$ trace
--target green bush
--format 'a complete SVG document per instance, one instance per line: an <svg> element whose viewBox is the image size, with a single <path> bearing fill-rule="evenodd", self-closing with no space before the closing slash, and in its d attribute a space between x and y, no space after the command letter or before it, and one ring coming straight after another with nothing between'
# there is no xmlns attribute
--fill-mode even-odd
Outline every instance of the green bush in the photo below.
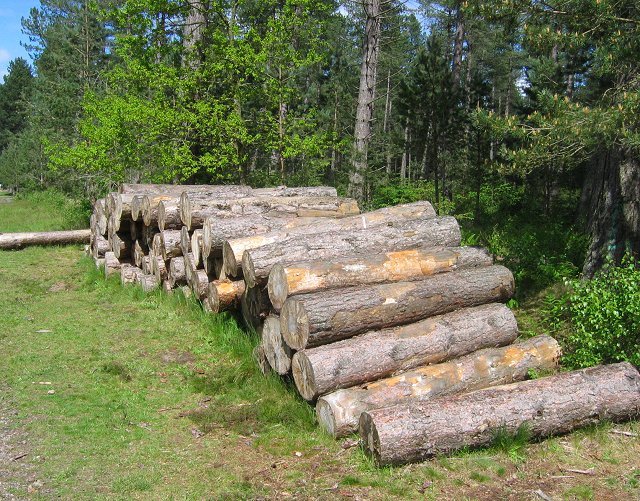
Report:
<svg viewBox="0 0 640 501"><path fill-rule="evenodd" d="M577 281L570 282L571 288L565 308L569 321L573 328L567 339L567 352L564 358L566 365L574 368L591 366L603 363L626 361L640 366L640 271L635 263L626 257L621 266L608 265L591 280Z"/></svg>

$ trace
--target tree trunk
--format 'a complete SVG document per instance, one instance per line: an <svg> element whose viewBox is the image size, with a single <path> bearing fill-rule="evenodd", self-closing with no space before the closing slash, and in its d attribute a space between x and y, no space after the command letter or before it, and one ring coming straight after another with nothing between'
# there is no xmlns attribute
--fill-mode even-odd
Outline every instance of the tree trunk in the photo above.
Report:
<svg viewBox="0 0 640 501"><path fill-rule="evenodd" d="M335 343L301 351L294 356L293 367L294 379L301 395L308 400L337 389L349 387L382 378L423 365L441 362L467 354L479 349L506 345L514 341L518 334L516 321L512 311L502 304L493 304L469 308L422 320L412 324L371 332Z"/></svg>
<svg viewBox="0 0 640 501"><path fill-rule="evenodd" d="M530 370L549 370L555 368L561 353L560 345L551 336L542 335L517 344L499 348L486 348L448 362L422 367L359 387L342 389L319 398L315 409L320 425L336 438L357 432L359 418L362 412L407 402L413 399L428 400L435 398L523 380L527 378Z"/></svg>
<svg viewBox="0 0 640 501"><path fill-rule="evenodd" d="M513 276L509 270L500 265L482 268L461 270L434 276L421 281L364 286L294 296L286 301L281 311L282 336L290 347L297 350L330 343L372 330L406 324L466 307L509 300L514 291Z"/></svg>
<svg viewBox="0 0 640 501"><path fill-rule="evenodd" d="M417 401L365 412L361 415L359 428L366 453L374 458L378 465L400 464L422 460L439 453L448 453L464 447L488 446L499 432L514 434L524 425L533 439L564 433L602 420L619 421L635 418L640 414L640 374L631 364L621 363L559 374L554 376L474 391L470 393L423 402Z"/></svg>
<svg viewBox="0 0 640 501"><path fill-rule="evenodd" d="M493 258L485 249L474 247L442 248L438 247L369 254L355 257L330 259L326 261L304 261L285 266L278 264L273 267L269 275L268 284L269 297L274 308L278 312L288 297L300 294L325 290L382 283L420 280L432 275L464 268L493 265Z"/></svg>
<svg viewBox="0 0 640 501"><path fill-rule="evenodd" d="M224 261L224 271L229 276L239 276L241 269L241 260L245 251L273 243L282 242L286 239L298 235L325 233L341 230L349 230L360 229L409 220L435 217L435 211L429 202L417 202L389 207L366 213L337 220L311 219L296 219L269 232L255 232L249 236L243 235L223 243L222 250Z"/></svg>
<svg viewBox="0 0 640 501"><path fill-rule="evenodd" d="M81 230L62 231L42 232L12 233L0 233L0 249L19 249L33 245L60 245L89 243L91 235L91 229L85 229Z"/></svg>
<svg viewBox="0 0 640 501"><path fill-rule="evenodd" d="M280 322L277 316L270 315L266 318L262 327L262 346L269 365L274 371L280 375L285 375L291 370L291 362L292 352L288 346L283 341L280 330Z"/></svg>
<svg viewBox="0 0 640 501"><path fill-rule="evenodd" d="M240 300L245 291L245 284L244 280L232 281L228 280L216 280L209 283L208 288L208 292L209 302L213 313L217 313L221 311L237 308L240 304Z"/></svg>
<svg viewBox="0 0 640 501"><path fill-rule="evenodd" d="M307 235L295 235L282 241L245 251L242 258L243 275L249 286L266 283L270 271L275 264L287 265L305 260L328 260L340 256L352 256L368 252L399 251L412 248L432 246L457 246L460 242L460 230L455 218L447 216L440 218L421 219L358 229L332 231Z"/></svg>
<svg viewBox="0 0 640 501"><path fill-rule="evenodd" d="M381 0L362 0L366 17L365 31L363 49L363 57L360 72L360 79L355 123L352 171L349 178L349 194L358 201L364 201L364 185L368 162L367 156L371 133L371 125L373 120L374 112L376 81L382 21Z"/></svg>

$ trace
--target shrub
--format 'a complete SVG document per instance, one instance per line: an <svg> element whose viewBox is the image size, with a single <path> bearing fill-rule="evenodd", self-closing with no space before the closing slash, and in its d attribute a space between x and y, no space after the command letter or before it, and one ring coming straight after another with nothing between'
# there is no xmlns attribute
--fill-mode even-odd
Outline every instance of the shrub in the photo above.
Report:
<svg viewBox="0 0 640 501"><path fill-rule="evenodd" d="M565 309L573 329L567 340L567 353L563 359L569 367L586 367L608 362L626 361L640 366L640 271L634 261L626 256L621 266L614 266L609 262L592 280L576 281L570 282L571 290Z"/></svg>

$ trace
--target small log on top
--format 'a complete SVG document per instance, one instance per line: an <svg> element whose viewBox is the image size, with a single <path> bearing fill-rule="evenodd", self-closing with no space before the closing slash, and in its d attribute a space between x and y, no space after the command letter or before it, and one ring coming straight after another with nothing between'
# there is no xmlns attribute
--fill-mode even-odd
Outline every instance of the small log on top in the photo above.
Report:
<svg viewBox="0 0 640 501"><path fill-rule="evenodd" d="M277 263L285 266L297 262L312 260L329 260L338 256L349 257L364 253L394 251L416 248L438 246L459 246L461 237L458 224L454 217L447 216L443 217L412 220L361 229L342 230L325 233L316 233L308 235L297 235L286 238L279 242L244 251L242 259L243 276L249 286L266 283L271 270Z"/></svg>
<svg viewBox="0 0 640 501"><path fill-rule="evenodd" d="M292 350L285 344L280 331L280 322L277 316L270 315L264 321L262 328L261 341L264 352L271 368L280 375L286 375L291 369L291 361L293 354Z"/></svg>
<svg viewBox="0 0 640 501"><path fill-rule="evenodd" d="M416 202L381 209L355 216L346 217L341 219L317 218L294 218L287 222L265 221L264 227L242 229L242 224L253 223L253 218L246 223L240 218L231 224L240 226L236 228L224 221L211 220L211 224L207 223L204 227L204 252L208 255L212 247L223 246L224 264L224 270L228 277L240 276L242 257L245 251L258 248L265 245L283 242L284 240L297 235L324 234L340 231L358 230L410 220L425 219L435 217L435 212L431 204L427 202Z"/></svg>
<svg viewBox="0 0 640 501"><path fill-rule="evenodd" d="M514 293L514 283L512 273L501 265L471 269L465 269L433 276L421 281L364 286L301 295L288 298L281 311L281 322L284 339L290 347L297 350L330 343L372 330L406 324L462 308L494 302L506 302Z"/></svg>
<svg viewBox="0 0 640 501"><path fill-rule="evenodd" d="M538 379L478 390L470 393L426 401L417 400L389 407L364 412L360 418L359 428L365 451L378 465L401 464L423 460L439 453L448 453L464 447L489 446L498 432L514 434L524 425L532 438L540 438L563 433L604 420L617 422L637 418L640 414L640 374L630 363L619 363L574 371Z"/></svg>
<svg viewBox="0 0 640 501"><path fill-rule="evenodd" d="M485 249L474 247L454 247L452 248L434 248L412 249L382 253L368 254L362 256L295 263L285 266L278 264L273 267L269 275L268 284L269 296L274 308L279 311L287 298L294 295L324 290L380 283L420 280L428 276L470 267L488 266L493 263L493 258Z"/></svg>
<svg viewBox="0 0 640 501"><path fill-rule="evenodd" d="M423 365L442 362L483 348L504 346L514 341L518 334L517 322L511 310L503 304L491 304L461 310L425 319L415 323L368 333L341 341L297 352L293 358L293 377L299 392L306 400L312 400L321 395L335 390L369 382Z"/></svg>
<svg viewBox="0 0 640 501"><path fill-rule="evenodd" d="M370 383L364 386L337 390L319 398L315 408L319 424L334 437L338 438L357 432L359 418L362 412L405 402L417 398L425 400L523 380L527 378L531 370L550 370L555 368L561 353L560 345L551 336L541 335L516 344L499 348L487 348L448 362L421 367Z"/></svg>

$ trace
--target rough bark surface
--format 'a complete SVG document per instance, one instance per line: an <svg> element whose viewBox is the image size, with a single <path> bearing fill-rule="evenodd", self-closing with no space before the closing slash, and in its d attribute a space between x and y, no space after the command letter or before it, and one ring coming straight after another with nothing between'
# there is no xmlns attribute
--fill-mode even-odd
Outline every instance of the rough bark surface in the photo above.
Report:
<svg viewBox="0 0 640 501"><path fill-rule="evenodd" d="M528 377L529 370L549 370L555 368L561 352L559 344L549 336L543 335L512 345L500 348L487 348L448 362L422 367L359 387L341 389L319 398L316 407L317 418L321 426L336 438L348 435L357 431L359 418L364 411L395 405L417 398L425 400L523 380Z"/></svg>
<svg viewBox="0 0 640 501"><path fill-rule="evenodd" d="M321 395L335 390L369 382L423 365L438 363L468 354L483 348L504 346L514 341L518 334L516 319L510 309L500 304L491 304L461 310L430 318L408 325L371 332L345 340L297 352L293 361L293 376L300 393L306 400L312 400Z"/></svg>
<svg viewBox="0 0 640 501"><path fill-rule="evenodd" d="M42 232L14 233L0 233L0 249L19 249L33 245L61 245L81 243L89 243L91 235L91 229L84 229L82 230Z"/></svg>
<svg viewBox="0 0 640 501"><path fill-rule="evenodd" d="M266 318L262 327L262 346L269 365L274 371L280 375L285 375L291 370L291 363L292 351L284 342L281 335L280 328L280 322L277 316L270 315Z"/></svg>
<svg viewBox="0 0 640 501"><path fill-rule="evenodd" d="M182 254L181 243L181 230L165 230L160 232L161 254L164 260L166 260L183 255Z"/></svg>
<svg viewBox="0 0 640 501"><path fill-rule="evenodd" d="M270 271L276 264L287 265L305 260L328 260L340 256L349 257L364 253L393 251L434 246L457 246L460 242L460 229L454 217L447 216L443 217L413 220L355 230L356 229L293 236L280 242L245 251L242 258L243 275L249 286L266 283Z"/></svg>
<svg viewBox="0 0 640 501"><path fill-rule="evenodd" d="M245 323L248 327L257 331L259 330L264 320L268 315L271 308L268 298L268 294L265 287L246 287L244 294L241 297L240 303L242 316Z"/></svg>
<svg viewBox="0 0 640 501"><path fill-rule="evenodd" d="M227 232L227 238L218 238L219 246L224 245L223 253L225 262L224 269L228 276L237 276L241 271L241 262L244 251L257 248L266 245L281 242L296 235L303 235L325 233L342 230L356 230L404 221L435 217L435 212L430 202L416 202L381 209L355 216L338 219L293 219L290 223L269 229L265 228L247 228L232 232ZM208 243L205 236L205 251ZM205 226L205 235L207 231L207 226ZM220 237L224 236L220 231Z"/></svg>
<svg viewBox="0 0 640 501"><path fill-rule="evenodd" d="M399 464L422 460L438 453L446 453L465 447L489 445L499 430L514 434L521 426L526 425L532 439L570 432L576 428L603 420L618 421L631 419L640 415L640 373L629 363L620 363L570 372L548 377L479 390L469 393L422 402L418 400L394 406L364 412L360 418L359 428L365 450L378 465Z"/></svg>
<svg viewBox="0 0 640 501"><path fill-rule="evenodd" d="M240 300L245 291L245 282L242 280L233 281L226 279L224 280L216 280L209 283L208 290L208 297L212 312L216 313L230 309L238 308Z"/></svg>
<svg viewBox="0 0 640 501"><path fill-rule="evenodd" d="M253 196L290 197L308 196L325 197L337 197L337 192L336 188L327 186L305 187L296 187L279 186L271 188L263 188L253 189L252 194Z"/></svg>
<svg viewBox="0 0 640 501"><path fill-rule="evenodd" d="M143 273L139 267L128 264L123 264L120 271L121 273L121 283L123 286L129 284L135 284L140 282L141 277Z"/></svg>
<svg viewBox="0 0 640 501"><path fill-rule="evenodd" d="M104 257L105 253L110 250L110 246L108 240L101 235L97 233L93 235L93 240L91 246L91 252L93 257L96 258Z"/></svg>
<svg viewBox="0 0 640 501"><path fill-rule="evenodd" d="M279 311L287 298L294 295L325 290L342 288L351 286L419 280L429 276L458 269L491 265L494 259L485 249L474 247L455 247L453 248L428 248L367 254L353 258L340 258L328 260L298 262L285 266L278 264L273 267L268 277L268 290L270 299L275 309Z"/></svg>
<svg viewBox="0 0 640 501"><path fill-rule="evenodd" d="M198 269L190 274L191 279L189 284L195 296L200 300L207 296L208 290L209 279L207 274L203 269Z"/></svg>
<svg viewBox="0 0 640 501"><path fill-rule="evenodd" d="M372 330L406 324L459 309L494 302L504 302L514 294L514 283L512 273L501 265L456 271L431 277L415 282L404 282L348 288L294 296L286 301L281 311L281 322L284 339L290 347L297 350L330 343Z"/></svg>

